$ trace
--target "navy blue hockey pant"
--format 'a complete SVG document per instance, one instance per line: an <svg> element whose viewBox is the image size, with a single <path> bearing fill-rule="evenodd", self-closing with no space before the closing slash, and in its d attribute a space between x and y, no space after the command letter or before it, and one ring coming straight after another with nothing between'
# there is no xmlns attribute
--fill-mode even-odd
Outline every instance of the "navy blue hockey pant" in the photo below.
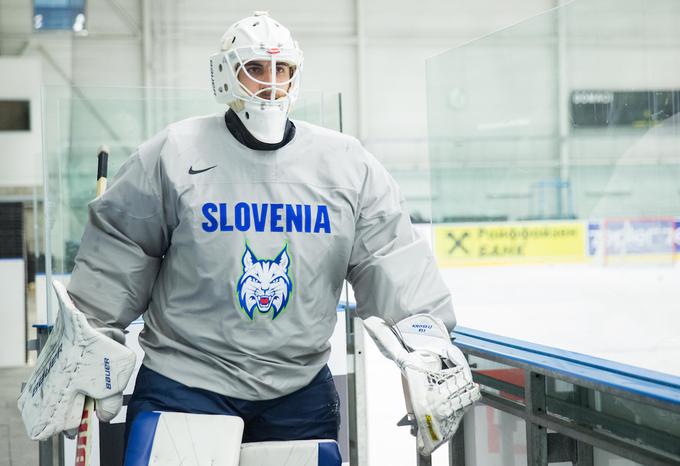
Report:
<svg viewBox="0 0 680 466"><path fill-rule="evenodd" d="M233 415L241 417L245 424L243 442L277 441L315 439L333 439L337 441L340 422L339 399L331 373L327 365L320 371L310 384L288 395L276 399L260 401L250 401L229 397L205 390L186 386L168 378L142 365L136 380L134 392L128 404L126 421L125 444L133 421L141 411L164 411L209 414Z"/></svg>

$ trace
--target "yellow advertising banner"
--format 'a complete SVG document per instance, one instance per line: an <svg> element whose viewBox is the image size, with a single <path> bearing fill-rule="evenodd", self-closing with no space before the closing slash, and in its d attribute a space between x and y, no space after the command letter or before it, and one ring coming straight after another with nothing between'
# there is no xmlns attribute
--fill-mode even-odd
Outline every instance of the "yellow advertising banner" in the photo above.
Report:
<svg viewBox="0 0 680 466"><path fill-rule="evenodd" d="M440 266L445 267L472 265L494 265L528 263L552 263L581 262L586 260L586 225L582 222L527 222L525 223L471 224L439 225L435 226L435 253Z"/></svg>

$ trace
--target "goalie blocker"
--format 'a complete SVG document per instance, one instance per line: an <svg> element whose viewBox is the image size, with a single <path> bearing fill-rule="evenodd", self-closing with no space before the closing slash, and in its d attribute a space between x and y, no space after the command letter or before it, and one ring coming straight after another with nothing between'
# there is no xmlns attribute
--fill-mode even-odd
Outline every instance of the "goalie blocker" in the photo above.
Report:
<svg viewBox="0 0 680 466"><path fill-rule="evenodd" d="M384 356L394 361L401 370L406 404L408 414L414 419L418 450L421 455L428 456L438 447L452 438L466 410L481 397L478 385L473 382L471 371L463 353L451 343L446 327L440 319L427 314L419 314L404 319L391 328L379 317L370 317L364 320L364 326Z"/></svg>
<svg viewBox="0 0 680 466"><path fill-rule="evenodd" d="M95 399L97 418L108 423L122 407L122 393L134 369L136 357L132 350L124 346L124 335L122 331L111 329L99 331L90 326L84 314L76 308L63 285L55 281L53 285L58 299L59 310L53 330L38 358L36 366L18 400L18 405L28 436L34 440L45 440L58 433L64 432L70 437L74 436L80 423L85 396Z"/></svg>

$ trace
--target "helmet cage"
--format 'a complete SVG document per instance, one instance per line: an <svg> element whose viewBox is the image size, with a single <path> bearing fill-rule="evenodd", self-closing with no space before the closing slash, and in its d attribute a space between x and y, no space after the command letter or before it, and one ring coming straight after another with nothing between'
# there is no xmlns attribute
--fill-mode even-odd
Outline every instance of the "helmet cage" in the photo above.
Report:
<svg viewBox="0 0 680 466"><path fill-rule="evenodd" d="M302 52L297 48L266 48L262 46L243 46L220 52L211 56L211 67L213 82L213 91L218 101L232 105L237 102L258 104L263 107L277 106L287 110L293 105L299 93L302 62ZM247 65L253 62L266 62L270 64L271 74L269 80L258 79L249 72ZM287 79L277 81L277 66L281 63L285 63L291 68L291 74ZM241 71L253 82L262 87L253 93L247 86L237 78ZM262 95L269 94L268 98ZM221 80L222 85L218 84Z"/></svg>

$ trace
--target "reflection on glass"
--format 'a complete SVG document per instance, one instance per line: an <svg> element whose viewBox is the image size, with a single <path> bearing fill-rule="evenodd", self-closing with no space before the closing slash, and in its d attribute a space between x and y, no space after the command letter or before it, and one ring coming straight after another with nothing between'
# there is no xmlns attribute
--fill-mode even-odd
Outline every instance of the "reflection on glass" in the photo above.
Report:
<svg viewBox="0 0 680 466"><path fill-rule="evenodd" d="M465 443L465 464L492 466L527 466L526 425L524 420L488 406L477 404L473 409L464 419Z"/></svg>
<svg viewBox="0 0 680 466"><path fill-rule="evenodd" d="M134 151L136 146L172 122L199 115L225 112L226 108L215 103L211 93L203 90L136 88L70 88L69 87L45 87L44 93L43 126L46 203L46 243L49 248L46 254L48 281L52 274L70 274L87 218L87 204L95 197L98 147L105 144L110 150L108 169L109 178L113 177L127 157ZM336 93L308 92L299 99L291 117L337 130L341 129L340 96ZM54 316L48 315L48 323Z"/></svg>
<svg viewBox="0 0 680 466"><path fill-rule="evenodd" d="M573 385L569 383L551 378L547 378L547 397L546 401L548 414L584 427L589 427L616 438L680 456L680 444L676 441L680 433L680 414L602 392Z"/></svg>
<svg viewBox="0 0 680 466"><path fill-rule="evenodd" d="M680 376L680 300L676 299L680 273L680 88L676 78L680 72L680 3L674 0L659 0L653 7L631 0L597 0L574 2L434 57L427 62L428 119L435 253L455 299L458 321L465 326L669 373Z"/></svg>
<svg viewBox="0 0 680 466"><path fill-rule="evenodd" d="M594 464L598 466L645 466L635 462L618 456L612 453L596 448L594 448L593 451L594 460Z"/></svg>
<svg viewBox="0 0 680 466"><path fill-rule="evenodd" d="M475 381L480 384L482 389L485 394L493 394L507 400L523 404L524 402L524 370L516 367L509 366L475 356L470 356L469 360Z"/></svg>

